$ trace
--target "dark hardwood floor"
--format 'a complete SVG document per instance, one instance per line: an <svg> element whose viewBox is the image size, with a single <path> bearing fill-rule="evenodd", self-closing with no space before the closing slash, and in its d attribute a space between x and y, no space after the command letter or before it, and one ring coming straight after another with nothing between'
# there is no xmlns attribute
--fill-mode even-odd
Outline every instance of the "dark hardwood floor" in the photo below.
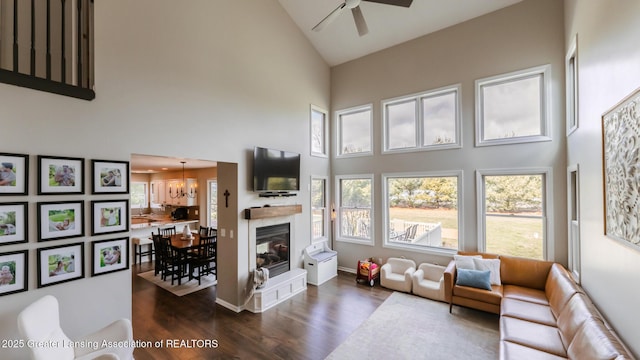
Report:
<svg viewBox="0 0 640 360"><path fill-rule="evenodd" d="M319 286L308 285L307 290L260 314L254 314L247 311L236 313L215 303L216 288L212 287L181 297L176 296L139 277L137 273L153 269L150 263L133 265L132 294L132 320L135 339L153 345L147 348L137 347L134 353L136 360L157 359L323 359L348 337L393 292L376 284L373 288L356 283L354 274L339 272L339 276ZM162 341L162 347L156 347L156 342Z"/></svg>

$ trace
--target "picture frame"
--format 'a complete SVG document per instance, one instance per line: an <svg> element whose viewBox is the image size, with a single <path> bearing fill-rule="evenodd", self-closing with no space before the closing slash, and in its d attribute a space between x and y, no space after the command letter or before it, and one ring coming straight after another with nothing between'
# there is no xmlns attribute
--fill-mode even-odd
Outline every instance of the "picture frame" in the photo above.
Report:
<svg viewBox="0 0 640 360"><path fill-rule="evenodd" d="M640 190L640 186L636 172L640 165L640 160L637 155L640 150L640 102L640 88L632 93L602 115L603 153L604 215L605 235L619 241L640 251L640 204L632 194L637 194Z"/></svg>
<svg viewBox="0 0 640 360"><path fill-rule="evenodd" d="M84 158L60 157L44 156L40 155L38 158L38 195L51 195L84 194Z"/></svg>
<svg viewBox="0 0 640 360"><path fill-rule="evenodd" d="M100 201L91 201L92 209L92 219L91 234L93 235L108 234L129 231L129 200L100 200Z"/></svg>
<svg viewBox="0 0 640 360"><path fill-rule="evenodd" d="M28 215L27 202L16 202L12 203L0 203L0 246L19 243L24 243L28 242Z"/></svg>
<svg viewBox="0 0 640 360"><path fill-rule="evenodd" d="M28 249L14 252L0 253L0 296L23 292L28 290Z"/></svg>
<svg viewBox="0 0 640 360"><path fill-rule="evenodd" d="M123 161L97 160L92 160L92 194L128 194L130 182L129 175L129 161Z"/></svg>
<svg viewBox="0 0 640 360"><path fill-rule="evenodd" d="M24 195L28 195L29 165L29 155L23 154L0 153L0 196Z"/></svg>
<svg viewBox="0 0 640 360"><path fill-rule="evenodd" d="M94 241L91 243L92 265L91 275L92 277L129 269L129 256L128 252L129 246L129 237L124 237L122 238Z"/></svg>
<svg viewBox="0 0 640 360"><path fill-rule="evenodd" d="M63 202L37 202L38 229L38 242L84 236L84 218L83 213L84 205L84 201L67 201Z"/></svg>
<svg viewBox="0 0 640 360"><path fill-rule="evenodd" d="M40 288L84 278L84 242L62 245L37 249L37 269L38 273L37 280L37 287Z"/></svg>

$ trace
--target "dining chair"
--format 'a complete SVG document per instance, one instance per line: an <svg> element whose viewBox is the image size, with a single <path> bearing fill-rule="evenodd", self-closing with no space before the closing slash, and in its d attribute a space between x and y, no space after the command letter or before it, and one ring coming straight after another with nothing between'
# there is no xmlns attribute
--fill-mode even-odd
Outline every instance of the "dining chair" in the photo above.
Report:
<svg viewBox="0 0 640 360"><path fill-rule="evenodd" d="M217 273L217 236L201 236L198 247L198 251L194 256L189 259L189 279L197 278L199 286L201 283L201 277L209 274L216 275ZM194 271L197 267L198 270L197 275L194 275Z"/></svg>
<svg viewBox="0 0 640 360"><path fill-rule="evenodd" d="M162 278L165 282L170 275L172 286L177 279L179 284L185 272L186 266L188 265L187 261L180 252L174 249L171 245L171 238L167 237L161 236L159 241L160 243L160 247L162 267Z"/></svg>
<svg viewBox="0 0 640 360"><path fill-rule="evenodd" d="M163 236L159 234L152 234L153 246L155 250L154 263L154 276L160 274L162 277L163 267L163 253L161 247L162 246L160 240Z"/></svg>
<svg viewBox="0 0 640 360"><path fill-rule="evenodd" d="M175 225L171 227L162 228L158 228L158 233L163 236L167 236L176 235L177 233Z"/></svg>
<svg viewBox="0 0 640 360"><path fill-rule="evenodd" d="M209 233L211 229L210 227L200 226L199 229L199 235L202 236L209 236Z"/></svg>

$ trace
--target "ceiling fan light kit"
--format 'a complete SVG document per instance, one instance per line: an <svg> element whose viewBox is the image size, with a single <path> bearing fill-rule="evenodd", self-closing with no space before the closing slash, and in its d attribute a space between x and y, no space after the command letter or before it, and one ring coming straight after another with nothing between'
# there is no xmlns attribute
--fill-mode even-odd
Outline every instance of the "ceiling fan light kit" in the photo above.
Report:
<svg viewBox="0 0 640 360"><path fill-rule="evenodd" d="M312 29L312 31L320 31L329 24L339 17L346 8L351 9L353 18L358 32L359 36L365 36L368 32L368 28L364 16L360 7L361 0L345 0L345 1L336 8L324 18L315 26ZM389 5L405 7L409 8L413 0L362 0L365 1Z"/></svg>

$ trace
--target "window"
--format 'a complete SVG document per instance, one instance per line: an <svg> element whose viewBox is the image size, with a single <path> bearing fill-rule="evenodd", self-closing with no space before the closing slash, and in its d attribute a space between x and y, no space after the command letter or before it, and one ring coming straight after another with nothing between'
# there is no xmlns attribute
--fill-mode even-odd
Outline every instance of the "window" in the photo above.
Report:
<svg viewBox="0 0 640 360"><path fill-rule="evenodd" d="M312 241L319 241L328 239L328 214L327 209L326 186L326 178L318 177L312 177L311 182L311 204L312 212L311 210L312 222Z"/></svg>
<svg viewBox="0 0 640 360"><path fill-rule="evenodd" d="M550 74L550 66L547 65L531 69L476 81L476 146L543 141L551 141L549 128L548 101Z"/></svg>
<svg viewBox="0 0 640 360"><path fill-rule="evenodd" d="M372 154L372 109L371 104L363 107L345 110L337 112L336 116L338 124L337 126L338 130L338 156L368 155Z"/></svg>
<svg viewBox="0 0 640 360"><path fill-rule="evenodd" d="M131 182L131 188L130 192L131 202L131 210L138 209L142 213L147 208L149 203L148 198L148 183L144 182Z"/></svg>
<svg viewBox="0 0 640 360"><path fill-rule="evenodd" d="M384 110L384 151L387 152L440 149L445 148L456 148L461 146L459 107L458 101L460 85L449 87L415 95L385 101L381 102Z"/></svg>
<svg viewBox="0 0 640 360"><path fill-rule="evenodd" d="M217 180L213 179L207 181L208 187L208 216L209 222L208 226L213 227L217 227L218 217L217 219L218 213L218 207L217 198L218 194L217 187Z"/></svg>
<svg viewBox="0 0 640 360"><path fill-rule="evenodd" d="M537 259L546 259L547 234L552 233L548 228L547 219L549 210L547 206L550 195L549 185L550 181L550 169L528 170L506 172L492 171L478 171L478 203L481 207L478 212L480 217L479 221L480 249L486 252Z"/></svg>
<svg viewBox="0 0 640 360"><path fill-rule="evenodd" d="M457 250L459 246L461 223L461 183L462 171L457 172L384 175L385 223L386 230L385 247L394 247L422 251Z"/></svg>
<svg viewBox="0 0 640 360"><path fill-rule="evenodd" d="M371 175L360 175L358 176L338 176L336 181L338 192L337 196L338 210L337 218L338 224L338 240L373 245L373 210L372 205L373 201L372 197L373 193L373 179Z"/></svg>
<svg viewBox="0 0 640 360"><path fill-rule="evenodd" d="M578 85L577 40L577 35L573 38L566 57L565 69L566 75L566 101L567 135L568 136L578 128Z"/></svg>
<svg viewBox="0 0 640 360"><path fill-rule="evenodd" d="M311 156L327 157L327 136L326 138L327 130L327 112L317 107L312 105L310 110L311 148Z"/></svg>

